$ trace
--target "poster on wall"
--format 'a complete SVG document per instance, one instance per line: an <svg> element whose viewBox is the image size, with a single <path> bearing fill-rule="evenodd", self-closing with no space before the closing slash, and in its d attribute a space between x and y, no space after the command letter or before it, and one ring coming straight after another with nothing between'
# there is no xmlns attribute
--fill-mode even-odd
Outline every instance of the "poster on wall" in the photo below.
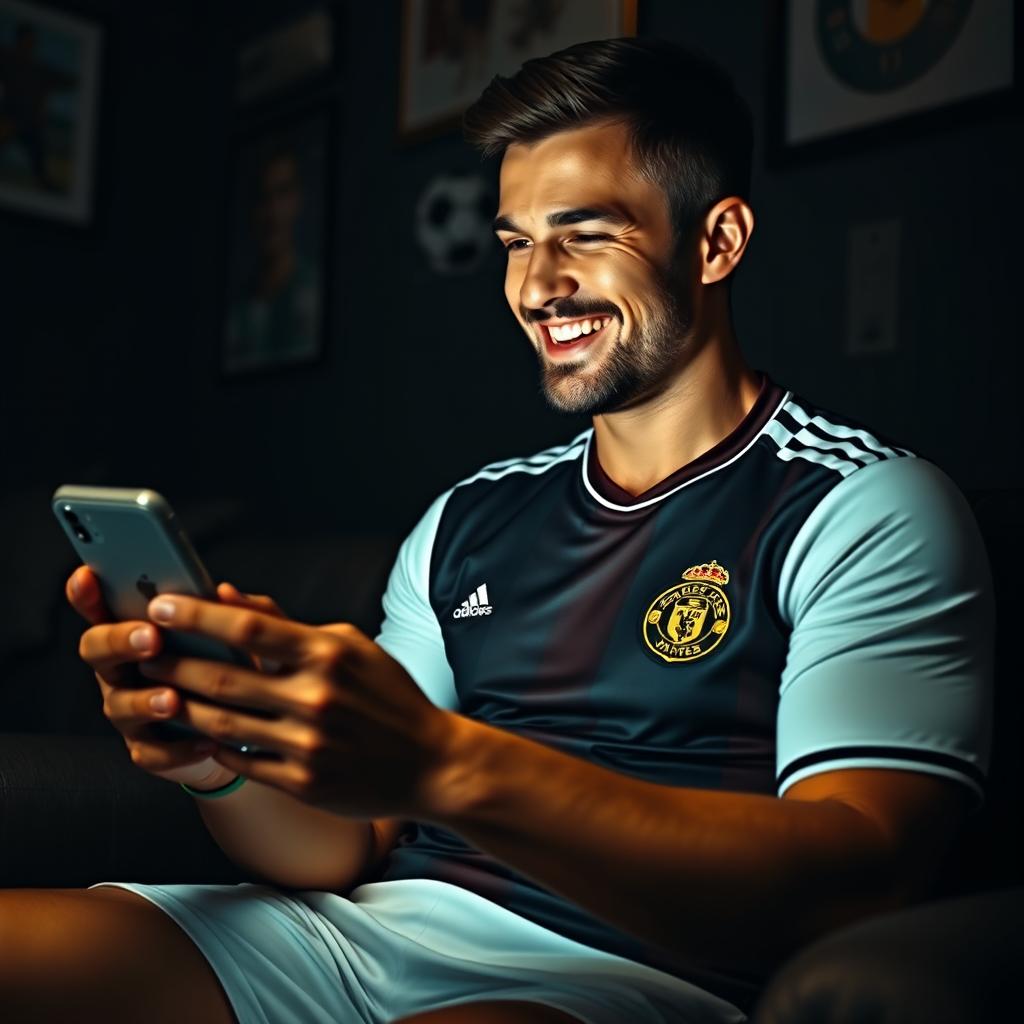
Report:
<svg viewBox="0 0 1024 1024"><path fill-rule="evenodd" d="M452 3L445 0L403 0L398 130L400 138L407 140L438 134L458 127L463 112L496 74L512 75L524 61L585 41L636 34L636 0L532 0L479 0L473 3Z"/></svg>
<svg viewBox="0 0 1024 1024"><path fill-rule="evenodd" d="M1019 53L1020 25L1016 25L1012 0L776 0L769 64L768 162L781 163L794 157L849 149L871 143L960 114L1019 102L1015 53Z"/></svg>
<svg viewBox="0 0 1024 1024"><path fill-rule="evenodd" d="M242 104L270 99L330 70L334 57L334 27L332 13L328 8L317 8L246 42L237 55L235 85L236 100Z"/></svg>
<svg viewBox="0 0 1024 1024"><path fill-rule="evenodd" d="M90 224L93 214L93 190L98 88L102 33L98 23L21 0L0 0L0 209L51 218L81 227Z"/></svg>
<svg viewBox="0 0 1024 1024"><path fill-rule="evenodd" d="M241 141L234 158L231 186L228 264L222 355L222 373L231 375L316 361L322 353L325 328L328 178L331 115L325 108L267 127Z"/></svg>

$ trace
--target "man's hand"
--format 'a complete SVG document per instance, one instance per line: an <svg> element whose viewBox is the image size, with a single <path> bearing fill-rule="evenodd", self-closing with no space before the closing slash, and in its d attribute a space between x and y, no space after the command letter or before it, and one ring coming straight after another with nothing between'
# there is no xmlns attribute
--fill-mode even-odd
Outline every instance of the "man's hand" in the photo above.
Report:
<svg viewBox="0 0 1024 1024"><path fill-rule="evenodd" d="M350 623L311 627L275 614L180 596L161 595L149 603L148 614L161 627L212 637L277 665L276 675L203 659L167 656L144 663L139 669L147 678L173 684L227 708L185 698L179 718L215 740L256 745L271 754L247 755L219 747L214 757L220 764L262 783L276 787L309 804L350 818L426 817L425 798L430 777L442 765L454 715L433 706L401 664Z"/></svg>
<svg viewBox="0 0 1024 1024"><path fill-rule="evenodd" d="M91 625L81 636L78 653L93 670L102 695L104 714L122 737L134 765L169 782L181 782L202 789L216 788L232 777L230 771L213 760L194 739L160 740L154 734L150 726L169 717L175 707L176 696L173 691L139 687L133 676L133 667L162 650L161 632L145 621L113 622L103 599L97 578L89 567L81 566L66 580L65 591L70 604ZM236 595L244 604L245 597L225 582L219 592L224 600L230 600ZM167 699L167 703L157 706L150 702L158 697Z"/></svg>

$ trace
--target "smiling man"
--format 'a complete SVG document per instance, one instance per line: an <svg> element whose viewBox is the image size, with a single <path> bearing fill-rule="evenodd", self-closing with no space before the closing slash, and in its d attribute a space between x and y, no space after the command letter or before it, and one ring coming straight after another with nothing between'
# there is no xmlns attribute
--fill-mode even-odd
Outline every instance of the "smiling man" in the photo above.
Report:
<svg viewBox="0 0 1024 1024"><path fill-rule="evenodd" d="M507 252L506 297L532 336L540 357L543 388L547 400L558 410L598 416L637 404L672 385L667 368L693 354L691 297L678 287L687 277L671 224L667 196L658 185L622 172L621 155L631 147L629 123L619 120L576 128L570 127L531 144L509 137L501 171L502 206L523 211L519 223L505 212L496 218L493 225ZM553 285L544 275L572 275L573 287ZM590 196L586 205L562 208L562 203ZM742 225L745 238L753 224ZM628 330L629 346L621 343Z"/></svg>
<svg viewBox="0 0 1024 1024"><path fill-rule="evenodd" d="M191 787L209 829L227 853L271 883L238 887L107 883L64 896L63 913L109 935L103 961L48 935L14 954L0 980L5 1006L37 1006L43 977L90 978L93 997L133 983L135 1006L210 1020L485 1022L721 1022L742 1020L766 974L802 944L845 922L921 898L936 875L943 851L981 795L988 754L993 605L985 552L967 503L937 467L860 423L821 409L744 363L731 322L729 288L755 227L749 195L752 119L725 73L702 57L663 41L628 39L580 44L495 80L465 118L470 141L502 158L496 233L507 251L506 298L538 360L544 394L555 408L592 415L593 425L571 440L531 456L494 462L439 494L402 545L384 596L384 622L375 641L343 623L321 628L290 621L266 598L247 598L222 583L219 602L159 596L148 623L105 623L93 577L80 569L71 599L93 624L81 643L137 765ZM214 761L196 763L196 750L147 737L151 694L119 686L120 671L137 661L179 717L215 739L254 745L273 757L218 748ZM163 628L206 633L278 664L275 674L158 655ZM84 980L47 997L80 1000ZM2 893L0 923L18 908ZM24 917L40 895L19 896Z"/></svg>

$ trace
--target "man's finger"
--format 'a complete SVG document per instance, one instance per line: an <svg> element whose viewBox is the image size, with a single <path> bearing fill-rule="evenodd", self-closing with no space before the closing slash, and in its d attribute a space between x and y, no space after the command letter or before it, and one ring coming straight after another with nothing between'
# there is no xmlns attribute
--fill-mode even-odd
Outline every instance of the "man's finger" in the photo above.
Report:
<svg viewBox="0 0 1024 1024"><path fill-rule="evenodd" d="M68 579L65 586L66 597L73 609L92 625L96 625L110 621L109 613L104 603L97 578L89 567L84 565L77 568Z"/></svg>
<svg viewBox="0 0 1024 1024"><path fill-rule="evenodd" d="M82 634L79 644L79 656L107 680L114 682L121 678L120 666L154 656L162 650L162 639L160 631L150 623L143 621L116 623L101 623L88 629Z"/></svg>
<svg viewBox="0 0 1024 1024"><path fill-rule="evenodd" d="M174 685L221 704L227 704L292 715L301 710L301 702L295 698L295 688L284 688L279 680L272 680L263 674L238 666L189 657L165 657L141 663L139 673L148 679Z"/></svg>
<svg viewBox="0 0 1024 1024"><path fill-rule="evenodd" d="M321 650L324 639L317 629L266 612L180 595L161 595L150 601L147 612L153 621L172 630L200 634L220 640L228 645L287 664L298 666L314 660Z"/></svg>
<svg viewBox="0 0 1024 1024"><path fill-rule="evenodd" d="M231 708L224 708L194 700L184 700L181 713L175 719L190 726L219 744L230 746L244 746L264 754L277 755L283 758L304 759L317 740L310 727L290 720L268 720Z"/></svg>
<svg viewBox="0 0 1024 1024"><path fill-rule="evenodd" d="M168 692L166 687L135 689L114 686L106 696L107 715L110 720L116 723L118 729L123 733L134 737L141 726L173 717L180 712L183 702L180 695L171 690L167 708L161 709L153 706L151 701L154 696Z"/></svg>
<svg viewBox="0 0 1024 1024"><path fill-rule="evenodd" d="M250 606L280 617L287 617L275 600L267 595L245 594L232 584L227 582L221 582L217 588L218 596L225 602L242 606Z"/></svg>

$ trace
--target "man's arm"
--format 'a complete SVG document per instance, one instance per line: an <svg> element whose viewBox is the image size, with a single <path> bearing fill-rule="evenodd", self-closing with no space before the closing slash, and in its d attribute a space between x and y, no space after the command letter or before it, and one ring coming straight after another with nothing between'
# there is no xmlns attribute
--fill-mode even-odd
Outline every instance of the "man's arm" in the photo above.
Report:
<svg viewBox="0 0 1024 1024"><path fill-rule="evenodd" d="M847 921L905 903L920 893L965 815L971 794L963 784L915 771L860 769L825 772L792 785L783 797L668 787L624 776L528 740L464 718L453 718L453 743L444 767L432 778L427 799L437 823L621 929L689 958L768 968L816 936Z"/></svg>
<svg viewBox="0 0 1024 1024"><path fill-rule="evenodd" d="M401 824L400 820L385 818L368 821L343 818L300 801L285 792L250 779L231 795L214 800L196 798L199 812L214 841L231 861L271 883L292 888L344 892L371 875L396 840Z"/></svg>

